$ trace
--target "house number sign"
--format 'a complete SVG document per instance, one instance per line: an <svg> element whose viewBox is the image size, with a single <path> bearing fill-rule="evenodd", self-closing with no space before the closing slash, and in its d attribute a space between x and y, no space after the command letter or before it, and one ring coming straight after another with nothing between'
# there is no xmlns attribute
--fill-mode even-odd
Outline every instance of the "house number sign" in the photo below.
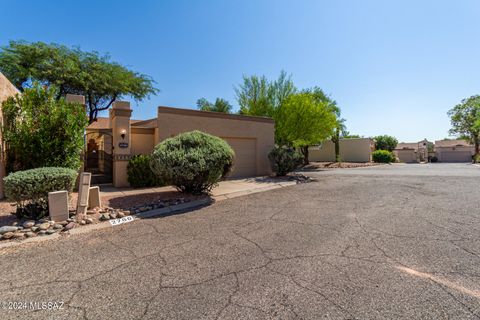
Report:
<svg viewBox="0 0 480 320"><path fill-rule="evenodd" d="M128 143L126 142L119 142L119 147L122 148L128 148Z"/></svg>

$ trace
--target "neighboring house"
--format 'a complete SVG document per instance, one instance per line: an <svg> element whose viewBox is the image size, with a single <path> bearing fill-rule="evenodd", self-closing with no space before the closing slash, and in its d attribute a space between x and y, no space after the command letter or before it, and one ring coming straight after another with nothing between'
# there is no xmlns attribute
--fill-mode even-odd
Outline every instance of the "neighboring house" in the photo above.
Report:
<svg viewBox="0 0 480 320"><path fill-rule="evenodd" d="M1 106L2 102L6 100L7 98L15 95L19 92L13 84L0 72L0 122L2 121L2 117ZM4 153L4 147L3 140L1 134L1 130L0 133L0 189L0 199L4 198L4 193L3 178L6 174L5 170Z"/></svg>
<svg viewBox="0 0 480 320"><path fill-rule="evenodd" d="M468 142L464 140L458 139L460 140L439 140L435 141L435 151L439 162L471 162L475 150L473 145Z"/></svg>
<svg viewBox="0 0 480 320"><path fill-rule="evenodd" d="M371 154L374 149L374 141L370 138L352 138L350 139L341 139L339 143L340 149L340 155L341 161L348 162L371 162ZM318 146L313 146L309 148L309 161L328 162L335 162L335 145L330 139Z"/></svg>
<svg viewBox="0 0 480 320"><path fill-rule="evenodd" d="M416 163L426 161L428 160L428 145L431 143L425 139L424 140L417 142L410 143L406 143L402 142L397 144L396 148L394 149L394 153L397 158L399 162L410 163Z"/></svg>
<svg viewBox="0 0 480 320"><path fill-rule="evenodd" d="M150 154L156 144L164 140L183 132L198 130L220 137L229 143L235 152L235 161L233 170L229 177L244 177L270 174L271 172L268 154L274 145L274 122L271 118L249 116L158 106L157 118L142 120L130 120L131 112L129 102L114 102L113 106L109 111L109 118L100 118L88 126L86 140L87 146L85 164L85 170L91 172L97 183L106 182L113 182L115 186L128 186L126 166L131 156L138 154Z"/></svg>

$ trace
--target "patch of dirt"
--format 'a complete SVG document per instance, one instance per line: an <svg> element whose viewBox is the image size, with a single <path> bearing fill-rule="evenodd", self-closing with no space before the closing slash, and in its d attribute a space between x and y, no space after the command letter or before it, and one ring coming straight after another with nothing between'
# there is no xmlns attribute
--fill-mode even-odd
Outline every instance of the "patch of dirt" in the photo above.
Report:
<svg viewBox="0 0 480 320"><path fill-rule="evenodd" d="M299 173L291 173L287 175L282 177L275 177L275 179L278 179L284 181L294 181L298 184L311 182L316 180L312 178Z"/></svg>

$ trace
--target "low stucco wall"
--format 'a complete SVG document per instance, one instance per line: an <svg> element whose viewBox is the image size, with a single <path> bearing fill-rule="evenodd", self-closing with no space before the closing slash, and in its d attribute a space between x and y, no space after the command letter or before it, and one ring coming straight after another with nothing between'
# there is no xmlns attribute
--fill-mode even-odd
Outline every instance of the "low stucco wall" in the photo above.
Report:
<svg viewBox="0 0 480 320"><path fill-rule="evenodd" d="M256 152L255 158L256 167L255 169L256 175L266 175L271 173L270 164L268 158L268 154L274 145L274 122L272 119L260 117L250 117L239 115L227 114L166 107L158 107L158 127L156 141L160 141L183 132L198 130L223 138L229 141L237 139L254 139Z"/></svg>
<svg viewBox="0 0 480 320"><path fill-rule="evenodd" d="M335 146L333 142L331 141L326 141L320 146L309 147L309 161L326 162L334 162L335 160Z"/></svg>
<svg viewBox="0 0 480 320"><path fill-rule="evenodd" d="M372 147L373 141L368 138L358 138L353 139L340 139L340 157L343 162L370 162L371 160ZM335 146L332 141L328 140L318 147L309 147L309 161L327 162L331 162L335 161Z"/></svg>

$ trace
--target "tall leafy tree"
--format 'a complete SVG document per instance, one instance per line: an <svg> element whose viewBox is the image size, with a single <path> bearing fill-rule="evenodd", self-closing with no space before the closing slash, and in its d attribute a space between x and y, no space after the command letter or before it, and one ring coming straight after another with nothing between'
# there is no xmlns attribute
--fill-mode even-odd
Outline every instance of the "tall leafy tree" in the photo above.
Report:
<svg viewBox="0 0 480 320"><path fill-rule="evenodd" d="M101 55L97 52L85 52L77 48L72 48L61 45L38 42L31 43L22 41L11 41L9 45L0 49L0 70L19 90L23 91L36 81L48 86L53 85L58 88L57 99L67 94L80 94L85 96L88 110L89 122L95 121L100 111L108 109L115 100L128 96L140 101L159 91L154 86L154 82L149 76L130 70L118 63L112 61L108 55Z"/></svg>
<svg viewBox="0 0 480 320"><path fill-rule="evenodd" d="M378 150L386 150L392 152L396 147L398 143L398 141L395 137L387 135L381 135L374 137L375 143L375 149Z"/></svg>
<svg viewBox="0 0 480 320"><path fill-rule="evenodd" d="M255 75L243 77L243 83L235 88L236 98L240 107L239 114L261 116L274 117L276 111L279 107L290 95L295 93L296 89L290 76L284 71L281 72L277 80L273 81L268 80L264 75L260 77Z"/></svg>
<svg viewBox="0 0 480 320"><path fill-rule="evenodd" d="M334 130L332 135L330 139L334 143L335 149L335 162L340 162L340 140L346 130L345 119L341 118L341 110L338 106L336 102L319 87L314 87L310 89L305 89L301 91L312 95L316 101L324 104L332 111L336 118Z"/></svg>
<svg viewBox="0 0 480 320"><path fill-rule="evenodd" d="M216 98L215 102L213 103L204 98L202 98L197 100L197 108L200 110L205 111L209 111L225 113L231 113L232 107L228 101L224 99L220 98Z"/></svg>
<svg viewBox="0 0 480 320"><path fill-rule="evenodd" d="M480 146L480 95L475 95L463 100L458 104L447 112L451 119L452 128L448 131L452 135L459 136L466 139L475 146L475 159L478 158Z"/></svg>
<svg viewBox="0 0 480 320"><path fill-rule="evenodd" d="M291 95L281 104L277 111L275 116L276 124L276 139L278 143L291 145L300 149L304 157L304 164L309 164L309 159L308 146L318 144L332 136L336 123L336 117L330 106L326 103L318 100L312 93L303 92Z"/></svg>

